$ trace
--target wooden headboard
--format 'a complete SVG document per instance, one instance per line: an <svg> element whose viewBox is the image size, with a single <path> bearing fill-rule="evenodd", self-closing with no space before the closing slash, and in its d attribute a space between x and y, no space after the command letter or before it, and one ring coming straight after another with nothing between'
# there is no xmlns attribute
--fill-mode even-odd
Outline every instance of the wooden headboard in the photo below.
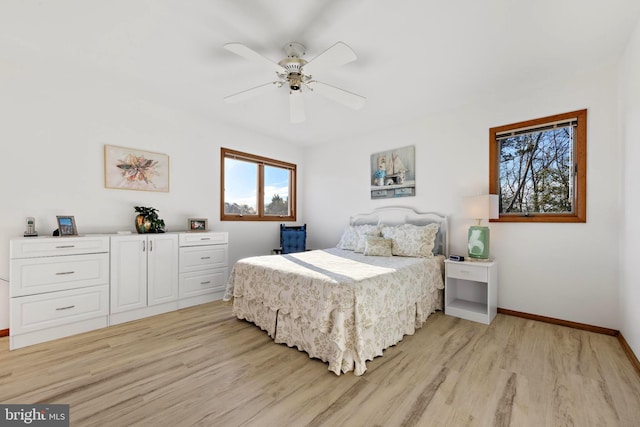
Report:
<svg viewBox="0 0 640 427"><path fill-rule="evenodd" d="M435 223L439 223L439 230L436 236L433 253L447 256L449 255L448 244L448 224L447 217L438 213L432 212L421 213L416 211L412 208L406 207L392 207L381 207L369 213L357 214L350 217L349 225L377 224L396 225L402 224L425 225Z"/></svg>

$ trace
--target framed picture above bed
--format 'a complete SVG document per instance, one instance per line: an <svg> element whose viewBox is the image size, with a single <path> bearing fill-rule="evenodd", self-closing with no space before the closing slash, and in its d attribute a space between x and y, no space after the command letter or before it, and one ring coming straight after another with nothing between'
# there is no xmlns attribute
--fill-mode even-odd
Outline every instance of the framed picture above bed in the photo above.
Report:
<svg viewBox="0 0 640 427"><path fill-rule="evenodd" d="M370 160L371 174L370 172L371 199L379 199L411 196L415 196L415 146L406 146L372 154Z"/></svg>

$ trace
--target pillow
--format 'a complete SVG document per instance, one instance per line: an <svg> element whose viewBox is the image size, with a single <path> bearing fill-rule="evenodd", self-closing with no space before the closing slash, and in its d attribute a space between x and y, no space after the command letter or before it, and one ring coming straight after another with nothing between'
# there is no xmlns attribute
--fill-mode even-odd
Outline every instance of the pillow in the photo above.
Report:
<svg viewBox="0 0 640 427"><path fill-rule="evenodd" d="M345 228L340 240L336 246L337 248L341 249L350 250L354 250L357 244L358 240L358 235L355 226L349 226Z"/></svg>
<svg viewBox="0 0 640 427"><path fill-rule="evenodd" d="M392 257L392 240L381 237L373 236L366 236L365 241L366 241L365 245L364 254L366 256L379 256Z"/></svg>
<svg viewBox="0 0 640 427"><path fill-rule="evenodd" d="M360 234L370 234L375 233L379 235L380 229L378 225L361 225L353 226L353 225L345 228L340 240L336 246L336 247L340 249L351 250L355 250L358 245L360 238ZM359 252L363 252L364 248L363 249ZM364 241L362 244L364 245Z"/></svg>
<svg viewBox="0 0 640 427"><path fill-rule="evenodd" d="M430 258L434 256L432 252L434 246L435 238L439 228L437 222L426 226L418 226L410 224L406 224L395 226L382 226L382 237L392 240L392 254L397 256L420 257Z"/></svg>
<svg viewBox="0 0 640 427"><path fill-rule="evenodd" d="M354 252L363 253L365 249L366 243L366 237L371 236L380 237L380 233L381 227L377 225L363 225L359 226L356 226L358 236L358 240Z"/></svg>

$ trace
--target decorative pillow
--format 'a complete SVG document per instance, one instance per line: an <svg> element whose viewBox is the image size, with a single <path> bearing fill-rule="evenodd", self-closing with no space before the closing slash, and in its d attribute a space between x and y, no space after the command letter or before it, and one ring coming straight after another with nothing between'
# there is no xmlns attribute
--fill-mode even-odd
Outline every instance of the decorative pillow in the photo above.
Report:
<svg viewBox="0 0 640 427"><path fill-rule="evenodd" d="M437 222L426 226L418 226L410 224L406 224L395 226L382 226L382 236L392 240L392 254L397 256L420 257L424 257L428 258L433 257L432 251L434 246L435 238L439 228Z"/></svg>
<svg viewBox="0 0 640 427"><path fill-rule="evenodd" d="M377 225L361 225L356 227L358 237L358 241L354 250L354 252L363 253L365 249L366 241L367 236L373 236L380 237L381 227Z"/></svg>
<svg viewBox="0 0 640 427"><path fill-rule="evenodd" d="M366 256L379 256L392 257L392 240L381 237L373 236L366 236L365 241L366 241L365 245L364 254Z"/></svg>

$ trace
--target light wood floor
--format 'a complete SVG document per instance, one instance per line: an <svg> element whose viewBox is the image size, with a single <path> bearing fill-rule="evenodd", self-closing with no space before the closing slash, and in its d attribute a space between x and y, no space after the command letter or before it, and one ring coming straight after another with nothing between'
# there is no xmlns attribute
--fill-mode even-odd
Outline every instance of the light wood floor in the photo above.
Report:
<svg viewBox="0 0 640 427"><path fill-rule="evenodd" d="M367 372L359 378L351 373L337 376L327 370L327 365L295 349L273 343L263 331L249 323L233 318L229 303L217 302L8 352L8 338L0 338L0 403L70 403L72 426L240 426L536 426L640 426L640 379L614 337L498 314L491 327L435 313L420 330L369 363Z"/></svg>

